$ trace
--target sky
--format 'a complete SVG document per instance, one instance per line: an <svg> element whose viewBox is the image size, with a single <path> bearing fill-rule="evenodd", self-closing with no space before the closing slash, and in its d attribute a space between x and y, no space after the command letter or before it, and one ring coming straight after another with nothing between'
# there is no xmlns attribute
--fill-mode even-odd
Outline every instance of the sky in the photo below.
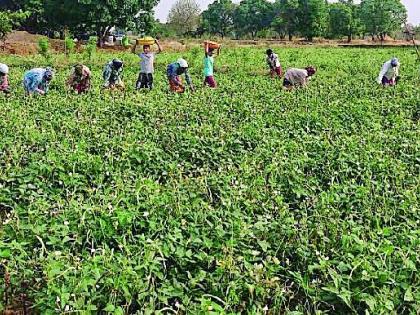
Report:
<svg viewBox="0 0 420 315"><path fill-rule="evenodd" d="M415 25L420 25L420 0L402 0L407 9L409 18L409 22ZM162 22L166 21L169 11L171 7L177 0L160 0L159 4L156 8L156 17ZM201 5L202 9L206 8L208 4L212 3L215 0L195 0ZM239 2L238 0L234 0L234 2Z"/></svg>

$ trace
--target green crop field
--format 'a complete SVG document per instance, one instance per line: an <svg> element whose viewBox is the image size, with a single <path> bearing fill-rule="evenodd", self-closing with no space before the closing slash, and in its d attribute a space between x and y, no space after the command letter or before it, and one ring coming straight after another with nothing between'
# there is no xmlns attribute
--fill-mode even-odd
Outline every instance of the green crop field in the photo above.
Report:
<svg viewBox="0 0 420 315"><path fill-rule="evenodd" d="M138 69L138 57L127 53L101 54L86 63L94 72L94 89L87 95L77 96L66 92L64 85L70 66L85 56L53 56L52 63L58 73L47 97L24 98L21 82L24 71L47 63L39 56L25 57L1 56L0 61L10 64L13 95L7 99L0 95L0 284L0 310L7 307L20 308L22 296L34 313L96 314L418 314L420 310L420 205L420 91L419 68L411 49L314 48L276 48L284 68L314 65L319 69L308 88L289 92L282 91L280 80L271 80L266 74L263 48L225 48L216 62L219 90L202 89L202 49L195 48L185 53L163 53L157 57L156 86L152 92L134 92ZM166 65L182 55L189 61L197 93L169 94L165 75ZM124 79L128 87L126 93L100 94L101 72L104 63L117 55L126 62ZM396 88L382 89L375 81L382 64L394 56L400 57L402 82Z"/></svg>

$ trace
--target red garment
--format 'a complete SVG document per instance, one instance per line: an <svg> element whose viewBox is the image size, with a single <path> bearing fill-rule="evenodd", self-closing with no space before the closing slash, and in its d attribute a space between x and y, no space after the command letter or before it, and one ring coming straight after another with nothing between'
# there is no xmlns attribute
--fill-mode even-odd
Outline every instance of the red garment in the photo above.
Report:
<svg viewBox="0 0 420 315"><path fill-rule="evenodd" d="M88 91L90 87L90 83L88 82L81 82L73 85L71 87L80 94L83 93L88 92Z"/></svg>
<svg viewBox="0 0 420 315"><path fill-rule="evenodd" d="M172 92L181 93L185 92L185 88L182 87L182 79L178 76L173 79L169 78L169 81L170 89Z"/></svg>
<svg viewBox="0 0 420 315"><path fill-rule="evenodd" d="M204 81L204 85L208 85L211 88L217 88L217 84L214 78L214 76L206 76Z"/></svg>
<svg viewBox="0 0 420 315"><path fill-rule="evenodd" d="M0 91L3 91L8 90L9 86L8 77L8 75L4 75L3 77L0 77Z"/></svg>
<svg viewBox="0 0 420 315"><path fill-rule="evenodd" d="M281 78L282 76L282 68L280 67L276 67L275 69L271 70L271 75L274 77L275 74L277 74L277 76Z"/></svg>
<svg viewBox="0 0 420 315"><path fill-rule="evenodd" d="M68 85L74 90L78 92L79 94L87 92L90 88L91 84L90 85L91 77L91 72L88 67L84 66L83 65L82 75L80 76L76 75L75 70L75 68L72 69L72 72L68 81Z"/></svg>

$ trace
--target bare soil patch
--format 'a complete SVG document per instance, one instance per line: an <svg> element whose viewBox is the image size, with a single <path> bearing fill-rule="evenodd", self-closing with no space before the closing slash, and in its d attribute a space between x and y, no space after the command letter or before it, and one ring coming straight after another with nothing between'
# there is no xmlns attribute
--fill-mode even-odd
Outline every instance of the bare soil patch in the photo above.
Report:
<svg viewBox="0 0 420 315"><path fill-rule="evenodd" d="M242 40L222 39L216 40L221 43L226 47L260 47L275 46L299 47L308 46L331 47L364 47L368 48L381 47L405 47L413 45L411 41L397 40L388 39L384 41L360 40L353 40L350 44L343 40L335 40L315 39L312 43L301 39L296 39L292 41L275 39ZM10 34L6 42L6 46L0 49L0 53L22 55L29 55L38 53L38 40L44 36L21 31L16 31ZM162 47L165 51L180 52L187 50L193 47L197 47L201 46L204 39L189 39L181 40L171 39L161 40ZM57 52L64 52L64 41L57 39L50 39L50 46L52 51ZM105 46L99 51L120 51L129 50L130 48L115 46ZM78 51L82 50L81 46L77 45ZM420 46L420 40L416 43Z"/></svg>

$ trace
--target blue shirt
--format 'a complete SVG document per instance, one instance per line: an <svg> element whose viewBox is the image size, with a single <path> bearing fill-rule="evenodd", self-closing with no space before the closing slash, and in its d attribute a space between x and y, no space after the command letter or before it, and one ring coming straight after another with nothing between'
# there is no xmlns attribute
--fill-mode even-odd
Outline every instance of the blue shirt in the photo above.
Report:
<svg viewBox="0 0 420 315"><path fill-rule="evenodd" d="M113 63L112 61L107 64L106 64L104 69L103 76L105 83L106 86L112 83L120 83L122 82L122 78L123 67L122 67L117 70L113 67Z"/></svg>
<svg viewBox="0 0 420 315"><path fill-rule="evenodd" d="M36 92L37 89L44 91L46 94L48 91L48 83L44 78L44 74L45 76L46 69L42 68L36 68L26 72L24 76L24 84L25 88L28 93L32 93Z"/></svg>
<svg viewBox="0 0 420 315"><path fill-rule="evenodd" d="M206 56L204 59L204 77L213 76L214 72L214 57L212 56Z"/></svg>
<svg viewBox="0 0 420 315"><path fill-rule="evenodd" d="M167 69L167 75L170 80L176 80L176 76L177 78L180 74L179 73L180 65L176 62L171 64L170 64ZM188 71L188 69L186 69L184 73L185 73L185 77L188 85L191 85L192 81Z"/></svg>

